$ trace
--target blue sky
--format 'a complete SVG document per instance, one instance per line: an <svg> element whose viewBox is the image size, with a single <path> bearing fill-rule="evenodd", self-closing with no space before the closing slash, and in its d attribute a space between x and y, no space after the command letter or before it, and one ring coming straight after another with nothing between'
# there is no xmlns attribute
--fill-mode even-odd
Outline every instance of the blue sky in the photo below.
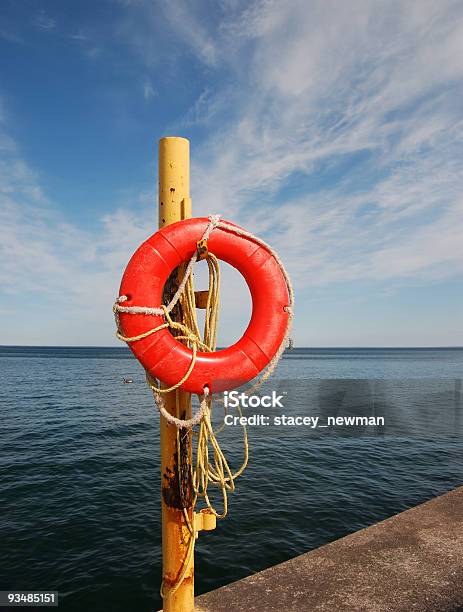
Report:
<svg viewBox="0 0 463 612"><path fill-rule="evenodd" d="M136 0L77 2L4 0L0 7L0 192L2 344L116 345L111 308L125 264L137 245L156 229L157 140L164 135L180 135L191 139L192 193L195 215L219 213L267 239L279 250L293 278L296 290L295 344L310 346L398 346L463 345L463 104L463 4L455 1L274 1L159 2ZM226 269L219 343L226 344L238 338L246 325L251 305L240 276Z"/></svg>

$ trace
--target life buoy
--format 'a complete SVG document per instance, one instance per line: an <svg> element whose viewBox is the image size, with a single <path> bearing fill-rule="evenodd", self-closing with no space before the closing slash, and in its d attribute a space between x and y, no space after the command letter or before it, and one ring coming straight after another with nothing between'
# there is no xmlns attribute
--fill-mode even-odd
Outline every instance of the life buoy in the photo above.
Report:
<svg viewBox="0 0 463 612"><path fill-rule="evenodd" d="M235 388L253 379L268 365L282 344L288 325L289 290L282 269L272 253L263 246L232 231L233 227L242 229L229 222L230 230L220 226L214 229L208 239L208 248L215 256L236 268L243 276L249 288L252 299L252 314L250 322L243 335L235 344L225 349L210 353L198 351L194 367L190 375L180 388L191 393L202 394L206 386L213 393ZM124 306L161 306L164 284L174 269L191 258L196 250L196 243L204 233L210 221L206 218L193 218L172 224L156 232L140 246L129 261L121 282L120 295L125 297ZM192 351L173 336L168 329L164 328L153 334L129 344L133 353L149 374L170 386L176 384L188 370L192 360ZM125 336L137 336L164 323L163 316L148 314L131 314L119 312L119 328Z"/></svg>

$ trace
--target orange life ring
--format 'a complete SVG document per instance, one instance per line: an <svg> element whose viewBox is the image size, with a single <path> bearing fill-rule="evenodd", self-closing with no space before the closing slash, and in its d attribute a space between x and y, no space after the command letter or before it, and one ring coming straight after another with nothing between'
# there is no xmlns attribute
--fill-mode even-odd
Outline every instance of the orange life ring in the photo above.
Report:
<svg viewBox="0 0 463 612"><path fill-rule="evenodd" d="M218 258L234 266L243 276L249 288L252 299L252 315L248 326L240 340L228 348L209 353L198 351L195 365L190 375L180 388L191 393L202 394L206 385L211 393L233 389L253 379L267 366L282 344L288 325L289 293L287 283L280 266L271 252L259 244L219 226L213 230L208 239L208 249ZM160 306L165 283L173 270L182 263L190 260L196 249L196 243L204 233L210 221L206 218L193 218L172 224L158 231L140 246L129 261L121 282L120 295L127 297L123 306ZM153 334L129 344L134 355L151 375L169 386L176 384L188 370L192 360L192 351L178 340L165 328ZM148 314L131 314L119 312L120 331L131 338L165 323L163 316ZM229 222L225 222L230 226L242 229Z"/></svg>

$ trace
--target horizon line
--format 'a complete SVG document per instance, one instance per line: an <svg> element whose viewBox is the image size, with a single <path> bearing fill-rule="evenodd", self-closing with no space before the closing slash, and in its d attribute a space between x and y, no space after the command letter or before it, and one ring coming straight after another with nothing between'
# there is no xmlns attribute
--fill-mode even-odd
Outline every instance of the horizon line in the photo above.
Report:
<svg viewBox="0 0 463 612"><path fill-rule="evenodd" d="M338 349L418 349L463 349L463 345L425 345L421 346L401 345L402 346L394 345L386 346L382 345L368 346L360 345L356 346L352 345L346 346L339 345L319 346L295 346L290 350L305 349L317 350ZM131 349L127 346L107 345L38 345L16 344L9 344L7 345L0 345L0 349L7 348L62 348L83 349L87 348L104 349ZM218 350L222 350L228 347L218 347Z"/></svg>

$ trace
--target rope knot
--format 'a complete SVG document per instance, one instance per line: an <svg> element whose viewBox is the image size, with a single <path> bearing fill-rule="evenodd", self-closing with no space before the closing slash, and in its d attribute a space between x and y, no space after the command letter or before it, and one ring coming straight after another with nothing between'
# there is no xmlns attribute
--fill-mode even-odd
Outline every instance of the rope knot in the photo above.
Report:
<svg viewBox="0 0 463 612"><path fill-rule="evenodd" d="M212 231L219 225L220 221L220 215L211 215L208 217L209 223L202 237L202 240L206 240L207 241Z"/></svg>
<svg viewBox="0 0 463 612"><path fill-rule="evenodd" d="M219 214L215 214L217 215L209 215L208 218L210 222L211 226L211 229L214 229L219 224L221 215Z"/></svg>
<svg viewBox="0 0 463 612"><path fill-rule="evenodd" d="M123 295L118 297L117 297L114 304L112 309L114 314L116 317L116 323L118 322L117 320L119 309L119 305L127 300L127 296Z"/></svg>

